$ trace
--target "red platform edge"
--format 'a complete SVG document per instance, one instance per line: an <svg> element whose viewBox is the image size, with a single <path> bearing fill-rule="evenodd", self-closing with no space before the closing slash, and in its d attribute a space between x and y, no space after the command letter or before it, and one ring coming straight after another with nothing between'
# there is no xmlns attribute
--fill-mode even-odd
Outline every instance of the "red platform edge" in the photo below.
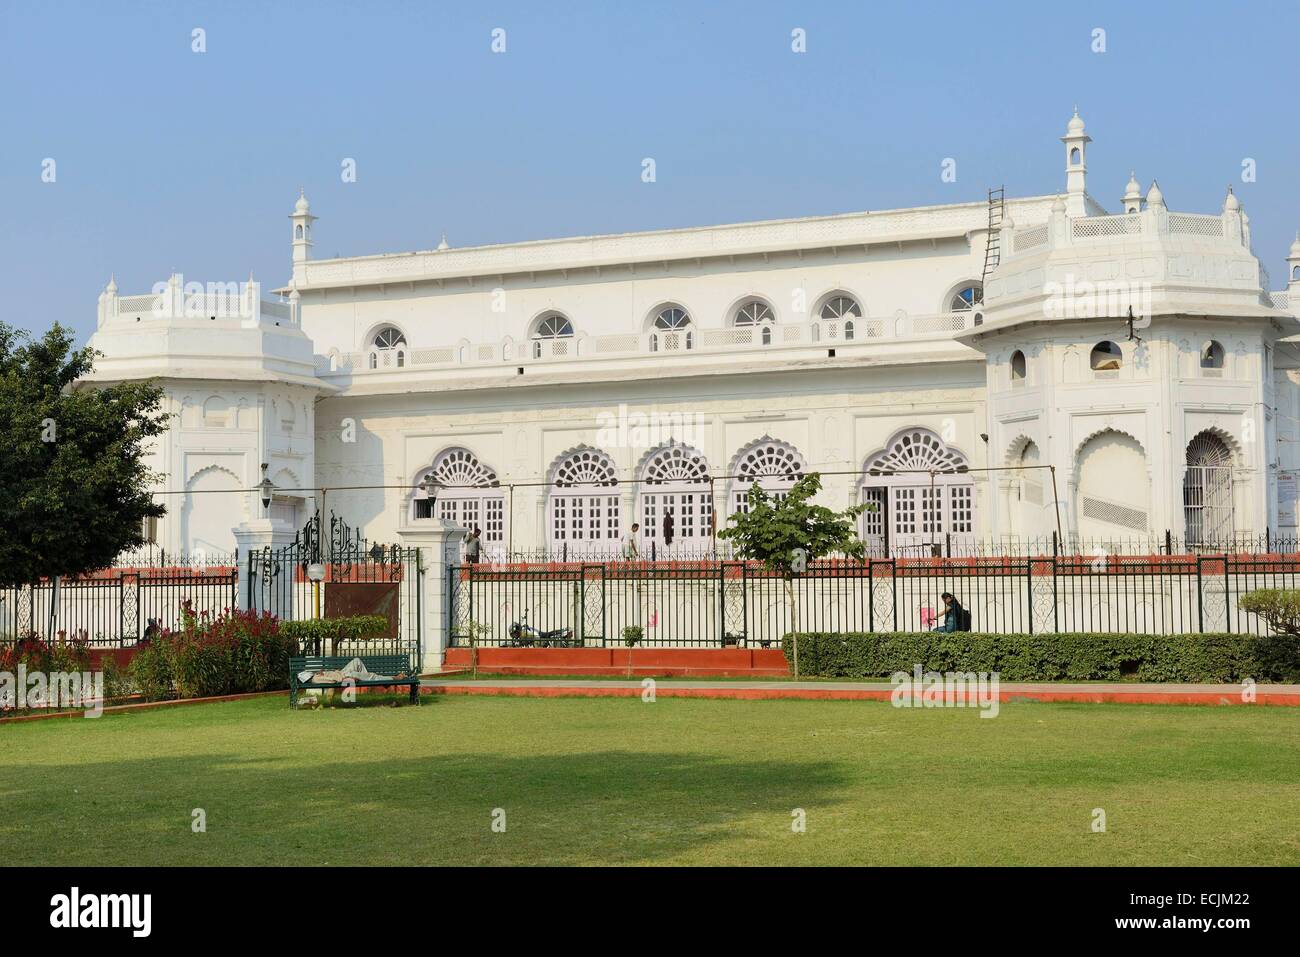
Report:
<svg viewBox="0 0 1300 957"><path fill-rule="evenodd" d="M674 677L746 677L789 676L789 668L781 649L757 649L645 648L631 650L631 668L633 676ZM481 672L511 675L559 675L628 676L629 650L621 647L543 649L539 648L492 648L478 649L478 667ZM469 648L457 647L445 651L444 668L468 669L471 665Z"/></svg>
<svg viewBox="0 0 1300 957"><path fill-rule="evenodd" d="M1259 692L1255 702L1243 702L1239 696L1231 696L1218 692L1135 692L1113 691L1084 692L1044 690L999 692L999 702L1051 702L1218 706L1235 705L1261 705L1300 706L1300 693ZM655 689L656 697L702 698L752 700L868 700L891 701L893 689L846 689L833 687L807 688L695 688L675 686L660 686ZM640 686L595 687L567 685L557 681L553 686L517 686L485 685L472 683L421 688L423 694L540 697L640 697L644 692Z"/></svg>

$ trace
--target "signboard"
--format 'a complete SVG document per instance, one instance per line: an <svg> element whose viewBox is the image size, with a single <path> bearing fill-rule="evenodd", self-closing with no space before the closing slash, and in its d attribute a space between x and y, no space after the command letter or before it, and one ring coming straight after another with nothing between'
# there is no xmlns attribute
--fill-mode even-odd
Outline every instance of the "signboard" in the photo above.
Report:
<svg viewBox="0 0 1300 957"><path fill-rule="evenodd" d="M1278 475L1277 485L1279 522L1280 527L1297 527L1297 474L1292 472L1283 472Z"/></svg>

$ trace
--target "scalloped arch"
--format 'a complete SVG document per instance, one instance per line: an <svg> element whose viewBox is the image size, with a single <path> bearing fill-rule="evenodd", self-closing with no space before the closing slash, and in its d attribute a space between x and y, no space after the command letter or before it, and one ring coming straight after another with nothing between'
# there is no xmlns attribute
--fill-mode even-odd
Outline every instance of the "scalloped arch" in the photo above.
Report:
<svg viewBox="0 0 1300 957"><path fill-rule="evenodd" d="M637 473L647 485L661 485L673 482L696 484L707 482L709 478L707 458L698 449L676 442L671 442L645 454L639 463Z"/></svg>
<svg viewBox="0 0 1300 957"><path fill-rule="evenodd" d="M602 450L585 444L581 444L560 454L554 461L548 472L549 479L557 488L567 488L577 486L612 486L618 484L617 469L613 459Z"/></svg>

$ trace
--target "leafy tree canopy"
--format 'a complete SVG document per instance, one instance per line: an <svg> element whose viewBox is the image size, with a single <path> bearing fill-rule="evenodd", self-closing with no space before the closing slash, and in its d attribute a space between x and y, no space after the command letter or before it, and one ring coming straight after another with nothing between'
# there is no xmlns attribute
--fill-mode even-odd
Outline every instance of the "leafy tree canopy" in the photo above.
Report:
<svg viewBox="0 0 1300 957"><path fill-rule="evenodd" d="M851 507L841 512L809 503L822 488L819 473L810 473L799 480L783 499L777 500L755 483L747 494L748 512L736 512L729 518L730 526L718 533L719 537L733 541L742 557L760 562L769 568L786 576L803 572L808 562L835 553L862 558L866 547L856 534L856 519L871 506L865 504Z"/></svg>
<svg viewBox="0 0 1300 957"><path fill-rule="evenodd" d="M123 383L99 388L77 383L92 371L95 353L88 347L75 350L70 332L57 324L39 340L0 322L0 524L0 583L15 585L57 575L75 575L110 565L119 552L143 544L143 519L162 516L166 509L149 494L158 478L143 461L151 439L166 430L166 418L160 410L162 390L153 383Z"/></svg>

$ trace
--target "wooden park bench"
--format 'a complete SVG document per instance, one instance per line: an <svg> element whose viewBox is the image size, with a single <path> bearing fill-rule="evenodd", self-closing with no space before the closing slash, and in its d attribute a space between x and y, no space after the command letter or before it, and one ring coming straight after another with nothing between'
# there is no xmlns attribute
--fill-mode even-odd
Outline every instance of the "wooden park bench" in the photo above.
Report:
<svg viewBox="0 0 1300 957"><path fill-rule="evenodd" d="M331 688L409 686L411 703L418 704L420 679L408 655L364 655L326 656L290 657L290 708L296 708L299 690ZM357 657L370 674L393 676L372 679L352 678L328 682L300 682L299 675L304 672L340 671Z"/></svg>

